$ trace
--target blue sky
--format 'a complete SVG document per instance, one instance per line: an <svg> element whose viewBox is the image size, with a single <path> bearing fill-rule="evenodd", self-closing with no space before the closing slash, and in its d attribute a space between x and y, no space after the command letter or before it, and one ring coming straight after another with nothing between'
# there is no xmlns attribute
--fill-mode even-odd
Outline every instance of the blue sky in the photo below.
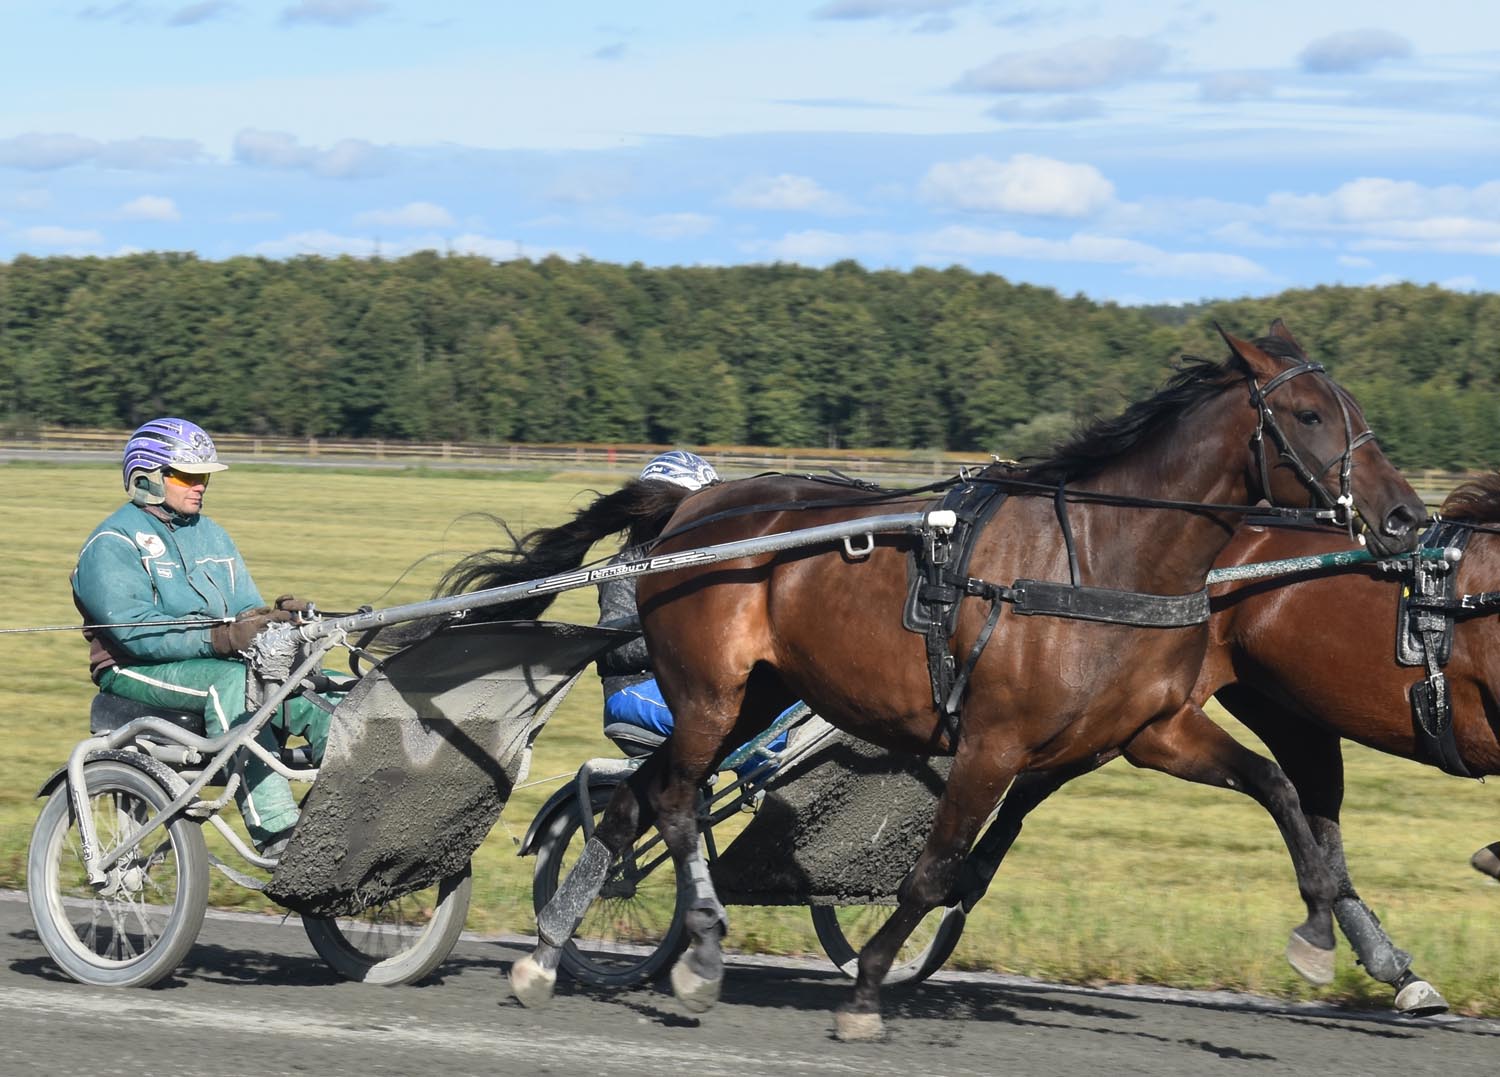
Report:
<svg viewBox="0 0 1500 1077"><path fill-rule="evenodd" d="M442 0L92 0L0 0L0 256L191 250L206 258L462 251L500 259L552 255L655 265L722 265L781 260L817 266L850 257L871 268L959 265L1102 300L1141 304L1269 294L1290 287L1418 281L1465 291L1500 291L1500 6L1492 0L1444 0L1430 5L1369 0L1080 0L761 0L753 5Z"/></svg>

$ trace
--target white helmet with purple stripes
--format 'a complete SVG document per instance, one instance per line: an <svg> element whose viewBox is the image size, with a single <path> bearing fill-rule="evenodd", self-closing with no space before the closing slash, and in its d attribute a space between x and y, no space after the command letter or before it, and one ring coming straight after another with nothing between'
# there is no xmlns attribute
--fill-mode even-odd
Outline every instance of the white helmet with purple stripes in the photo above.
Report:
<svg viewBox="0 0 1500 1077"><path fill-rule="evenodd" d="M682 450L673 450L657 456L648 463L640 474L639 479L669 482L694 491L720 481L718 474L709 462L696 454Z"/></svg>
<svg viewBox="0 0 1500 1077"><path fill-rule="evenodd" d="M135 431L125 446L122 468L125 489L135 503L143 505L160 504L164 500L163 471L168 469L186 474L202 475L224 470L228 466L218 461L214 442L200 426L183 419L167 417L146 422Z"/></svg>

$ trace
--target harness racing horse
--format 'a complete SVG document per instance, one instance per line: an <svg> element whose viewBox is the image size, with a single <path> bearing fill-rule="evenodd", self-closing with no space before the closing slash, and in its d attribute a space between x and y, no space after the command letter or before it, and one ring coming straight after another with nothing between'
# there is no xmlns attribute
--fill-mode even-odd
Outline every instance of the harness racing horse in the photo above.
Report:
<svg viewBox="0 0 1500 1077"><path fill-rule="evenodd" d="M1411 970L1411 956L1394 946L1354 888L1344 856L1339 820L1344 788L1341 738L1476 779L1500 772L1500 618L1500 485L1498 473L1456 487L1440 506L1439 518L1470 534L1452 586L1465 604L1453 611L1451 650L1444 669L1451 735L1451 756L1421 734L1419 723L1437 724L1414 713L1413 693L1420 693L1431 672L1425 665L1397 662L1398 608L1409 578L1371 567L1349 568L1286 580L1231 583L1214 588L1210 646L1191 697L1201 706L1211 695L1264 742L1297 790L1302 812L1338 881L1336 916L1369 975L1396 988L1395 1008L1410 1015L1445 1011L1442 997ZM994 822L975 848L965 905L977 901L1021 828L1025 815L1070 779L1108 760L1101 758L1074 770L1023 776L1011 789ZM1325 554L1348 546L1339 536L1302 529L1250 526L1239 531L1217 560L1218 568ZM1214 724L1195 706L1171 718L1177 736L1196 736ZM1500 842L1480 849L1470 861L1477 870L1500 879Z"/></svg>
<svg viewBox="0 0 1500 1077"><path fill-rule="evenodd" d="M727 922L701 856L695 810L696 791L718 762L799 697L835 726L894 751L955 756L925 847L901 888L899 907L861 952L853 998L835 1017L840 1039L880 1036L879 988L899 945L929 910L952 900L966 853L1009 784L1022 771L1073 766L1115 749L1176 774L1181 755L1162 752L1155 728L1186 706L1207 643L1206 612L1176 627L1148 627L1054 615L998 617L1016 590L989 584L990 604L965 600L949 647L972 660L957 738L939 717L923 639L901 627L911 536L874 536L867 549L814 547L643 576L636 581L643 627L660 685L677 719L671 739L618 790L570 875L538 919L539 945L509 971L512 990L528 1006L550 998L563 945L605 879L611 860L654 821L674 857L678 878L690 891L687 950L672 971L672 988L686 1007L699 1012L716 1002L723 973L720 941ZM1231 353L1222 364L1189 359L1161 392L1082 434L1023 477L1048 486L1048 497L1012 496L980 529L970 560L974 581L1068 581L1136 599L1200 597L1210 564L1231 536L1239 512L1263 498L1277 505L1317 503L1359 514L1378 553L1411 549L1425 507L1372 441L1354 400L1306 357L1280 323L1254 344L1223 334ZM828 503L826 484L781 475L711 485L698 493L639 480L597 499L566 525L525 535L510 551L486 551L458 565L450 585L491 586L578 566L594 541L629 528L633 544L664 532L657 554L858 518L889 509L890 500ZM1266 762L1256 778L1282 818L1309 914L1300 934L1332 946L1331 907L1336 884L1298 812L1290 785ZM486 616L537 616L550 599L546 596L486 612ZM1015 473L995 466L980 475L1002 483ZM1267 435L1280 454L1267 459Z"/></svg>

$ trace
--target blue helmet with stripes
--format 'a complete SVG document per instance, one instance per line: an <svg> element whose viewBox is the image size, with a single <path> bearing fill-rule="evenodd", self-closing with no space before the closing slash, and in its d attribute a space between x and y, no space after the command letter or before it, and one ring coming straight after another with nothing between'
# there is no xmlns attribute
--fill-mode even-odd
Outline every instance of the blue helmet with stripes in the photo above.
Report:
<svg viewBox="0 0 1500 1077"><path fill-rule="evenodd" d="M640 473L639 479L669 482L694 491L720 481L717 472L708 461L694 453L682 450L674 450L659 455L650 461Z"/></svg>
<svg viewBox="0 0 1500 1077"><path fill-rule="evenodd" d="M214 442L201 427L187 420L165 417L146 422L136 430L126 444L122 464L125 490L138 505L161 504L164 498L162 470L169 469L183 473L200 475L225 470L228 466L218 461Z"/></svg>

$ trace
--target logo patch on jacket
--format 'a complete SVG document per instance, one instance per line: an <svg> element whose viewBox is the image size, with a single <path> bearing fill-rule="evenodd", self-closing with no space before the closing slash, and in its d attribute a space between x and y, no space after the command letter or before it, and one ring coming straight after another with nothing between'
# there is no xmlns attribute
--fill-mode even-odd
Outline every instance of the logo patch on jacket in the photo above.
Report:
<svg viewBox="0 0 1500 1077"><path fill-rule="evenodd" d="M144 532L137 532L135 536L136 542L144 552L153 558L160 557L166 552L163 540L155 534Z"/></svg>

